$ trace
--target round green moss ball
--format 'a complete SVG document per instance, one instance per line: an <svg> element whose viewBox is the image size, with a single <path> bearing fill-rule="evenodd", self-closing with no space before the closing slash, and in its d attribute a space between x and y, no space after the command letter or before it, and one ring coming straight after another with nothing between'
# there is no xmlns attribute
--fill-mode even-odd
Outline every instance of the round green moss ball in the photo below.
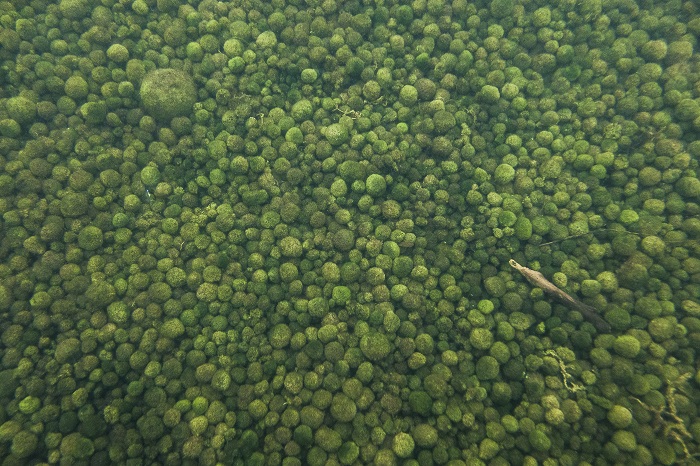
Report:
<svg viewBox="0 0 700 466"><path fill-rule="evenodd" d="M509 183L514 180L515 174L515 169L511 165L503 163L497 166L494 172L494 180L496 183L503 184Z"/></svg>
<svg viewBox="0 0 700 466"><path fill-rule="evenodd" d="M81 230L78 235L78 244L81 249L88 251L93 251L97 249L102 246L103 242L103 233L101 229L95 226L89 225Z"/></svg>
<svg viewBox="0 0 700 466"><path fill-rule="evenodd" d="M370 174L367 178L365 183L366 187L366 193L375 198L381 196L385 193L386 189L386 182L385 178L381 175L377 174Z"/></svg>
<svg viewBox="0 0 700 466"><path fill-rule="evenodd" d="M71 19L81 19L86 17L90 15L91 6L89 0L61 0L59 4L59 10L62 15L66 18Z"/></svg>
<svg viewBox="0 0 700 466"><path fill-rule="evenodd" d="M619 405L615 405L608 411L607 416L608 421L617 429L623 429L627 427L631 424L633 418L631 411L627 408Z"/></svg>
<svg viewBox="0 0 700 466"><path fill-rule="evenodd" d="M5 104L8 116L17 123L22 124L30 122L34 119L37 111L36 103L26 97L20 96L8 98Z"/></svg>
<svg viewBox="0 0 700 466"><path fill-rule="evenodd" d="M73 75L67 79L64 85L64 91L67 96L73 99L83 99L88 95L89 91L89 86L86 80L82 76L78 75Z"/></svg>
<svg viewBox="0 0 700 466"><path fill-rule="evenodd" d="M415 447L415 442L413 438L409 433L401 432L396 434L393 440L392 444L392 448L395 454L400 458L409 458L412 454Z"/></svg>
<svg viewBox="0 0 700 466"><path fill-rule="evenodd" d="M424 423L416 425L413 431L413 439L416 445L423 448L430 448L434 447L437 443L439 438L437 430L433 426Z"/></svg>
<svg viewBox="0 0 700 466"><path fill-rule="evenodd" d="M330 144L334 146L338 146L346 142L349 138L349 134L347 128L343 125L339 123L330 124L326 129L325 135Z"/></svg>
<svg viewBox="0 0 700 466"><path fill-rule="evenodd" d="M334 419L339 422L351 422L354 418L357 412L357 406L353 400L343 393L338 393L333 398L330 408L330 412Z"/></svg>
<svg viewBox="0 0 700 466"><path fill-rule="evenodd" d="M546 433L538 429L533 429L528 436L529 441L534 450L543 452L549 450L551 447L551 441Z"/></svg>
<svg viewBox="0 0 700 466"><path fill-rule="evenodd" d="M292 333L288 325L283 323L279 323L273 327L270 331L269 336L269 341L271 346L275 349L281 349L286 347L289 343L291 339Z"/></svg>
<svg viewBox="0 0 700 466"><path fill-rule="evenodd" d="M410 85L404 85L401 89L399 94L399 98L402 103L407 106L410 106L416 103L418 99L418 94L417 90L414 86Z"/></svg>
<svg viewBox="0 0 700 466"><path fill-rule="evenodd" d="M304 121L309 119L313 114L313 105L308 99L303 99L296 102L292 105L291 112L291 116L298 122Z"/></svg>
<svg viewBox="0 0 700 466"><path fill-rule="evenodd" d="M145 76L141 84L140 95L143 106L148 114L161 121L169 121L173 118L190 114L193 106L197 99L197 90L193 78L183 71L167 68L151 71Z"/></svg>
<svg viewBox="0 0 700 466"><path fill-rule="evenodd" d="M160 172L157 166L152 165L148 165L142 169L140 176L142 182L145 186L152 187L156 185L160 180Z"/></svg>
<svg viewBox="0 0 700 466"><path fill-rule="evenodd" d="M622 335L617 337L613 345L615 352L619 355L623 357L631 359L635 357L639 354L641 347L640 343L638 339L631 335Z"/></svg>
<svg viewBox="0 0 700 466"><path fill-rule="evenodd" d="M391 344L388 339L383 333L373 332L363 336L360 341L360 349L365 356L372 361L380 361L388 356L391 351Z"/></svg>
<svg viewBox="0 0 700 466"><path fill-rule="evenodd" d="M470 338L470 342L473 347L479 350L485 350L489 349L492 345L494 340L492 334L489 329L483 328L475 328L471 331Z"/></svg>
<svg viewBox="0 0 700 466"><path fill-rule="evenodd" d="M160 329L160 335L165 338L174 339L178 338L185 333L185 327L181 320L177 318L167 319L161 326Z"/></svg>

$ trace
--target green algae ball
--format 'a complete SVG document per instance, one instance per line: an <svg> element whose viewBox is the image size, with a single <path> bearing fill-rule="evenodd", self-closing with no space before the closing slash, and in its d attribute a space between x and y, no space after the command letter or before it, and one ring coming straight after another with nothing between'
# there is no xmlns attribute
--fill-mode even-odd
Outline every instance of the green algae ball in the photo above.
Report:
<svg viewBox="0 0 700 466"><path fill-rule="evenodd" d="M77 75L73 75L67 79L64 85L64 91L67 96L73 99L83 99L88 95L89 91L89 86L86 80L81 76Z"/></svg>
<svg viewBox="0 0 700 466"><path fill-rule="evenodd" d="M396 455L400 458L409 458L412 454L415 447L415 442L413 438L408 433L402 432L398 432L395 436L392 442L392 449Z"/></svg>
<svg viewBox="0 0 700 466"><path fill-rule="evenodd" d="M273 327L269 334L269 341L271 346L275 349L281 349L286 347L289 343L291 339L292 333L288 325L283 323L279 323Z"/></svg>
<svg viewBox="0 0 700 466"><path fill-rule="evenodd" d="M399 94L399 99L404 105L408 106L412 105L416 103L418 99L418 91L414 86L407 84L402 87Z"/></svg>
<svg viewBox="0 0 700 466"><path fill-rule="evenodd" d="M623 429L627 427L631 424L633 417L631 411L627 408L619 405L615 405L608 411L607 416L608 421L615 427L618 429Z"/></svg>
<svg viewBox="0 0 700 466"><path fill-rule="evenodd" d="M477 378L481 381L494 380L498 375L500 370L500 366L497 359L492 356L489 355L481 357L477 362L476 367L476 374Z"/></svg>
<svg viewBox="0 0 700 466"><path fill-rule="evenodd" d="M514 179L515 175L515 169L511 165L503 163L497 166L494 173L494 180L496 183L503 184L510 183Z"/></svg>
<svg viewBox="0 0 700 466"><path fill-rule="evenodd" d="M339 123L335 123L330 125L326 129L325 134L326 138L330 144L334 146L338 146L348 141L349 135L347 128L343 125Z"/></svg>
<svg viewBox="0 0 700 466"><path fill-rule="evenodd" d="M66 18L71 19L82 19L90 15L91 6L89 0L61 0L59 4L59 10L62 15Z"/></svg>
<svg viewBox="0 0 700 466"><path fill-rule="evenodd" d="M437 443L439 438L437 430L432 426L428 424L423 423L415 426L413 430L413 433L412 437L416 445L423 448L430 448L434 447Z"/></svg>
<svg viewBox="0 0 700 466"><path fill-rule="evenodd" d="M26 97L20 96L8 98L6 104L6 109L9 117L16 122L20 124L31 122L35 117L37 110L36 103Z"/></svg>
<svg viewBox="0 0 700 466"><path fill-rule="evenodd" d="M27 458L33 454L39 443L38 437L34 433L22 430L13 436L10 449L13 455L17 458Z"/></svg>
<svg viewBox="0 0 700 466"><path fill-rule="evenodd" d="M185 327L181 320L177 318L167 319L161 326L160 329L160 335L165 338L174 339L178 338L185 334Z"/></svg>
<svg viewBox="0 0 700 466"><path fill-rule="evenodd" d="M330 408L330 412L334 419L339 422L351 422L354 418L357 412L357 406L353 400L343 393L338 393L333 396Z"/></svg>
<svg viewBox="0 0 700 466"><path fill-rule="evenodd" d="M492 333L488 329L484 328L475 328L471 331L470 338L470 342L473 347L480 350L485 350L489 349L492 345L494 340Z"/></svg>
<svg viewBox="0 0 700 466"><path fill-rule="evenodd" d="M370 174L367 178L365 184L365 188L367 193L374 198L381 196L385 193L386 189L386 182L385 178L381 175L377 174Z"/></svg>
<svg viewBox="0 0 700 466"><path fill-rule="evenodd" d="M152 71L145 76L141 84L140 95L143 106L147 113L160 121L169 121L175 117L189 115L197 98L197 92L194 81L190 75L180 70L166 68Z"/></svg>
<svg viewBox="0 0 700 466"><path fill-rule="evenodd" d="M617 337L613 345L615 352L619 355L623 357L631 359L636 357L639 353L641 349L641 345L638 339L631 335L622 335Z"/></svg>
<svg viewBox="0 0 700 466"><path fill-rule="evenodd" d="M380 361L388 356L391 351L391 344L385 335L377 332L364 334L360 341L360 349L365 356L372 361Z"/></svg>
<svg viewBox="0 0 700 466"><path fill-rule="evenodd" d="M298 122L304 121L309 119L313 114L313 105L310 101L306 99L302 99L294 103L291 108L291 116Z"/></svg>
<svg viewBox="0 0 700 466"><path fill-rule="evenodd" d="M551 447L551 441L546 433L538 429L533 429L528 436L529 441L534 450L543 452L549 450Z"/></svg>
<svg viewBox="0 0 700 466"><path fill-rule="evenodd" d="M81 249L88 251L93 251L101 247L104 239L102 230L96 226L88 225L81 230L78 235L78 244Z"/></svg>
<svg viewBox="0 0 700 466"><path fill-rule="evenodd" d="M157 166L149 165L142 169L140 176L142 183L146 186L151 187L156 185L160 180L160 172Z"/></svg>

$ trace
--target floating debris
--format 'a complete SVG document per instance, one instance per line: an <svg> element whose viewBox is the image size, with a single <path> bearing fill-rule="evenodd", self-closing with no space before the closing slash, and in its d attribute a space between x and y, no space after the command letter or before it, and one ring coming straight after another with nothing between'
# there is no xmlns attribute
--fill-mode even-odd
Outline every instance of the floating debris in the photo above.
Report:
<svg viewBox="0 0 700 466"><path fill-rule="evenodd" d="M555 298L560 302L570 308L579 312L601 332L609 333L611 329L610 325L598 314L595 308L579 301L559 288L547 279L539 272L528 268L521 265L512 259L508 262L512 267L519 271L530 283L538 287L551 296Z"/></svg>

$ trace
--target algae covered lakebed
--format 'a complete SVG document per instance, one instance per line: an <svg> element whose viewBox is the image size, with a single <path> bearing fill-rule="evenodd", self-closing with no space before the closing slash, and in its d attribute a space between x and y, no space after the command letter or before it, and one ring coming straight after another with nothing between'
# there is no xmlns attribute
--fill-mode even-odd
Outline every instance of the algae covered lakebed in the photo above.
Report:
<svg viewBox="0 0 700 466"><path fill-rule="evenodd" d="M700 179L700 69L697 55L700 8L694 1L348 0L197 1L153 0L0 0L0 456L2 465L450 465L645 465L698 464L700 433ZM524 279L508 261L527 267L578 303L585 314L554 301Z"/></svg>

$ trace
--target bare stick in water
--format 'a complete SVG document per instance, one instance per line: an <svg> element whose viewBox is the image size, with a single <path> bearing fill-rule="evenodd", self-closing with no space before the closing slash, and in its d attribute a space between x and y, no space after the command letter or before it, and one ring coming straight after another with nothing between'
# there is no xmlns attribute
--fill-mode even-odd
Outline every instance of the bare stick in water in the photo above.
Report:
<svg viewBox="0 0 700 466"><path fill-rule="evenodd" d="M523 266L512 259L508 262L512 267L519 271L529 282L568 307L579 312L601 332L610 332L611 328L609 324L601 317L593 307L579 301L559 288L547 279L539 272Z"/></svg>

